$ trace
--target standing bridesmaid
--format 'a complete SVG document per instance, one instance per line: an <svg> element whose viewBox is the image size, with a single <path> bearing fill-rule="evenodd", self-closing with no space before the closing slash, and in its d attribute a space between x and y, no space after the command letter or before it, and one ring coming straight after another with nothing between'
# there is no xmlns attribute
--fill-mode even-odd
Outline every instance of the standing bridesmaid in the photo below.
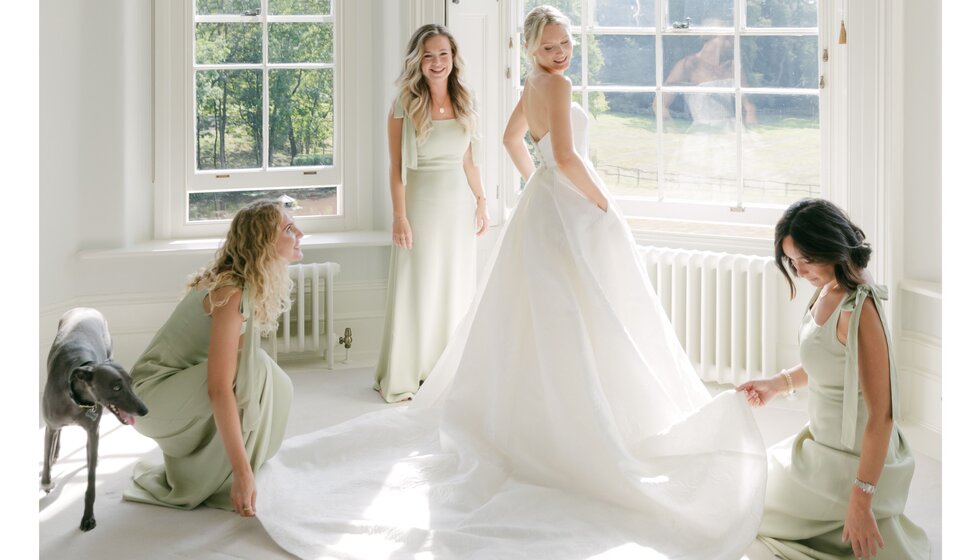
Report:
<svg viewBox="0 0 980 560"><path fill-rule="evenodd" d="M392 241L384 334L374 387L388 403L410 399L427 376L471 302L476 288L476 237L484 234L490 221L479 169L474 159L478 153L476 101L461 79L463 66L455 39L443 25L429 24L418 28L409 41L403 72L398 82L399 92L388 117L390 184L393 212Z"/></svg>

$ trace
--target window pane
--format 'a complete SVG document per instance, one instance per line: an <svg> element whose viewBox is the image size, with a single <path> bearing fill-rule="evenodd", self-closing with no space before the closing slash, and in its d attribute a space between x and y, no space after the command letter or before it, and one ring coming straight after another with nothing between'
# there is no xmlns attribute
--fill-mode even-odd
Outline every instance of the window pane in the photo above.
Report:
<svg viewBox="0 0 980 560"><path fill-rule="evenodd" d="M269 23L269 63L295 63L308 62L329 63L333 61L333 25L329 23Z"/></svg>
<svg viewBox="0 0 980 560"><path fill-rule="evenodd" d="M655 52L656 38L652 35L597 35L595 39L597 47L594 54L590 49L590 67L595 68L594 81L590 72L590 83L601 84L656 86L656 59Z"/></svg>
<svg viewBox="0 0 980 560"><path fill-rule="evenodd" d="M581 23L581 0L525 0L523 12L524 16L534 8L540 5L549 5L556 8L569 18L573 26L579 26ZM523 25L523 17L520 23Z"/></svg>
<svg viewBox="0 0 980 560"><path fill-rule="evenodd" d="M329 69L316 70L298 69L294 70L270 70L270 166L276 167L316 165L334 165L334 127L333 72Z"/></svg>
<svg viewBox="0 0 980 560"><path fill-rule="evenodd" d="M744 187L743 200L753 202L788 204L800 198L820 196L820 140L818 95L793 96L783 95L744 95L743 101L754 106L758 121L742 137Z"/></svg>
<svg viewBox="0 0 980 560"><path fill-rule="evenodd" d="M220 220L230 220L240 208L258 199L283 199L293 217L325 216L337 215L337 186L267 190L196 192L188 194L189 220L193 222Z"/></svg>
<svg viewBox="0 0 980 560"><path fill-rule="evenodd" d="M260 0L196 0L196 13L199 15L246 15L258 15L260 8Z"/></svg>
<svg viewBox="0 0 980 560"><path fill-rule="evenodd" d="M816 27L818 23L818 0L747 0L746 22L749 27Z"/></svg>
<svg viewBox="0 0 980 560"><path fill-rule="evenodd" d="M727 87L734 88L734 75L733 52L734 40L731 35L702 35L698 36L664 37L663 41L665 70L664 71L664 85L674 85L717 87Z"/></svg>
<svg viewBox="0 0 980 560"><path fill-rule="evenodd" d="M262 76L260 70L209 70L196 72L196 101L195 108L197 169L236 169L261 167L262 127Z"/></svg>
<svg viewBox="0 0 980 560"><path fill-rule="evenodd" d="M785 205L804 196L820 196L820 142L818 96L817 35L769 36L739 35L740 76L735 75L735 9L745 5L748 27L801 27L816 30L818 0L627 0L523 0L524 14L536 5L554 4L582 28L567 76L574 81L574 99L580 99L592 116L589 157L615 195L661 198L674 201L732 205L740 202ZM651 92L594 91L594 85L603 89L654 88L659 71L663 79L663 128L657 131L656 96ZM656 36L636 33L602 32L604 28L656 28L662 7L665 11L663 53L657 53ZM737 87L811 89L806 95L759 94L744 89L736 105ZM736 128L736 111L741 111L741 128ZM522 65L526 73L529 65L522 51ZM673 28L690 28L693 32L673 32ZM589 60L583 77L582 58ZM663 60L663 68L657 66L658 56Z"/></svg>
<svg viewBox="0 0 980 560"><path fill-rule="evenodd" d="M745 84L754 87L773 87L818 88L818 38L814 36L778 37L743 36L741 42L742 64L745 71Z"/></svg>
<svg viewBox="0 0 980 560"><path fill-rule="evenodd" d="M331 0L269 0L269 10L271 15L331 15Z"/></svg>
<svg viewBox="0 0 980 560"><path fill-rule="evenodd" d="M612 92L594 93L590 94L590 106L594 107L593 98L601 97L605 110L600 112L592 111L596 118L590 122L590 159L609 188L616 194L652 196L656 194L658 156L659 152L656 131L656 121L652 106L655 97L655 93L622 93Z"/></svg>
<svg viewBox="0 0 980 560"><path fill-rule="evenodd" d="M734 107L734 94L716 93L687 93L682 96L689 112L664 121L664 159L665 163L664 196L669 199L728 203L736 201L736 159L734 119L731 115Z"/></svg>
<svg viewBox="0 0 980 560"><path fill-rule="evenodd" d="M262 30L261 23L196 23L195 28L195 60L197 64L248 63L262 63Z"/></svg>
<svg viewBox="0 0 980 560"><path fill-rule="evenodd" d="M676 23L689 23L691 28L700 27L733 27L733 0L668 0L667 5L667 26L669 27ZM691 22L686 22L689 17Z"/></svg>
<svg viewBox="0 0 980 560"><path fill-rule="evenodd" d="M595 22L601 26L636 27L652 27L656 25L656 5L655 0L595 0Z"/></svg>

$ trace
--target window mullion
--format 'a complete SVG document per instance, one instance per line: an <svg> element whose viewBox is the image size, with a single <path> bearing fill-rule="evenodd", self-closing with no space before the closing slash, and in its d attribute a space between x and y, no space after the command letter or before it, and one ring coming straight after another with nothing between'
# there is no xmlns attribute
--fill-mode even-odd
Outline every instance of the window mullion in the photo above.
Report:
<svg viewBox="0 0 980 560"><path fill-rule="evenodd" d="M591 18L591 0L583 0L580 16L581 66L581 91L583 107L586 112L590 111L589 87L588 72L589 62L588 49L592 31Z"/></svg>
<svg viewBox="0 0 980 560"><path fill-rule="evenodd" d="M746 25L745 18L745 0L735 0L733 51L733 66L735 90L735 116L736 186L736 197L734 211L744 211L744 185L742 140L743 142L743 118L742 114L743 96L741 79L742 75L741 68L741 37Z"/></svg>
<svg viewBox="0 0 980 560"><path fill-rule="evenodd" d="M263 62L262 66L263 86L262 149L262 169L267 172L270 168L269 123L269 107L270 103L269 72L269 59L268 52L269 48L268 31L269 24L268 7L268 0L261 0L262 32L262 40L263 44L262 49Z"/></svg>
<svg viewBox="0 0 980 560"><path fill-rule="evenodd" d="M666 13L666 0L657 0L656 9L658 13L655 54L656 58L656 101L657 111L655 116L657 128L657 186L656 197L658 201L664 201L665 154L664 129L663 114L666 108L663 102L664 62L664 35L662 31L665 29Z"/></svg>

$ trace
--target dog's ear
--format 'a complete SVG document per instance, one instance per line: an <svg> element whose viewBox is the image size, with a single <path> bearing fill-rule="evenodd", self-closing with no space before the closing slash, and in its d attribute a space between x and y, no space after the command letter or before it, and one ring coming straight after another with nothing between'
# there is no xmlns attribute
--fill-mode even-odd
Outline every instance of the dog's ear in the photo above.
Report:
<svg viewBox="0 0 980 560"><path fill-rule="evenodd" d="M84 365L75 368L72 373L72 376L77 379L87 382L91 382L93 378L94 367L90 365Z"/></svg>

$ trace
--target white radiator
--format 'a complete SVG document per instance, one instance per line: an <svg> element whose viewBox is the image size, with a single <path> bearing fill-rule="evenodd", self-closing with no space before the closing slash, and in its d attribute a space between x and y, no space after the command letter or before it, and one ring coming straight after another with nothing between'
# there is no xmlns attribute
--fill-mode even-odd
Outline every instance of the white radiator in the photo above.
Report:
<svg viewBox="0 0 980 560"><path fill-rule="evenodd" d="M340 269L339 263L330 262L289 265L289 277L294 281L291 295L292 305L280 318L279 327L274 337L270 337L272 358L277 361L279 353L305 353L316 352L327 361L327 368L332 369L334 365L334 349L338 339L334 329L334 280Z"/></svg>
<svg viewBox="0 0 980 560"><path fill-rule="evenodd" d="M772 373L776 363L778 282L781 278L772 257L764 257L640 246L639 250L655 289L682 345L703 380L734 385Z"/></svg>

